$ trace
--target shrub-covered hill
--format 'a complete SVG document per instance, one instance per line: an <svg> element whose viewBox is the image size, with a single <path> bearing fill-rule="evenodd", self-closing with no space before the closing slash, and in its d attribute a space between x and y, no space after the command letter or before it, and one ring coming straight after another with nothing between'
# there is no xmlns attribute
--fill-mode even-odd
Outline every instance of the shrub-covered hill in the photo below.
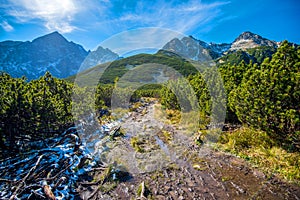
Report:
<svg viewBox="0 0 300 200"><path fill-rule="evenodd" d="M152 81L146 76L152 73L154 77L157 75L159 70L163 68L158 66L164 66L172 68L182 75L186 77L189 75L196 74L197 71L191 62L173 53L161 50L155 54L140 54L114 61L110 63L102 64L89 69L74 76L68 77L66 80L73 82L77 78L79 77L81 82L85 85L89 85L89 81L101 78L99 82L107 84L114 83L114 80L121 77L129 71L138 66L149 64L153 64L153 71L144 71L138 74L141 81Z"/></svg>

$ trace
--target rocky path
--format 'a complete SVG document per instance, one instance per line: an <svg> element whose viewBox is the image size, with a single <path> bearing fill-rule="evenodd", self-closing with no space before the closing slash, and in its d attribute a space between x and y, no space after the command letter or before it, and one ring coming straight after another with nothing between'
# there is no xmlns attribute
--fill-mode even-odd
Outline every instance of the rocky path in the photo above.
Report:
<svg viewBox="0 0 300 200"><path fill-rule="evenodd" d="M103 154L102 160L109 163L121 163L126 168L130 175L126 179L121 181L114 185L100 188L94 196L82 194L82 198L89 196L92 199L200 199L296 199L300 199L300 190L299 186L286 183L282 181L274 176L268 177L263 173L247 164L244 160L231 155L213 150L209 145L204 145L200 147L193 144L192 137L175 127L164 123L160 120L155 118L154 102L143 103L143 105L132 112L121 122L121 126L126 132L126 137L106 145L109 150ZM101 172L97 172L93 174L94 178L101 177ZM89 191L95 191L95 188L100 186L92 186ZM89 190L85 188L87 194Z"/></svg>

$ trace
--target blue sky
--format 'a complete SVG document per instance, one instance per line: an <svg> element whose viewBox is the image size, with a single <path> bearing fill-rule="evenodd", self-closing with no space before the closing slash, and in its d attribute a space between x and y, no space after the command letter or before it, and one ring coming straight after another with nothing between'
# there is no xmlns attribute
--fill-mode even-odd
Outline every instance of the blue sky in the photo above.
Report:
<svg viewBox="0 0 300 200"><path fill-rule="evenodd" d="M67 39L83 45L85 49L93 49L104 41L113 36L124 31L134 30L142 28L152 27L157 27L170 30L188 35L192 35L196 38L209 42L231 42L241 33L245 31L250 31L272 40L281 41L286 39L292 42L300 43L300 25L299 21L300 17L300 0L225 0L213 1L205 0L201 1L197 0L183 0L179 1L155 0L143 1L121 0L10 0L0 0L0 41L7 40L31 40L39 36L55 31L62 33Z"/></svg>

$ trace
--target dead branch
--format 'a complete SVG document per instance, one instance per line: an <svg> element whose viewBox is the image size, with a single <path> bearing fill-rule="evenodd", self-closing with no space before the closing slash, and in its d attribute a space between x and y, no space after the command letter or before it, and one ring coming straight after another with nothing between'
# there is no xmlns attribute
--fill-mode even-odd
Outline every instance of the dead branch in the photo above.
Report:
<svg viewBox="0 0 300 200"><path fill-rule="evenodd" d="M96 168L92 168L91 171L94 171L105 170L108 168L106 167L98 167Z"/></svg>
<svg viewBox="0 0 300 200"><path fill-rule="evenodd" d="M68 169L75 163L73 162L70 164L62 170L55 175L55 176L48 178L40 178L37 180L41 180L50 181L56 179L59 175L63 173Z"/></svg>
<svg viewBox="0 0 300 200"><path fill-rule="evenodd" d="M97 187L92 193L91 195L87 197L87 200L91 199L92 197L96 195L99 190L99 187Z"/></svg>
<svg viewBox="0 0 300 200"><path fill-rule="evenodd" d="M35 171L36 167L38 166L40 162L43 157L43 155L41 155L38 159L36 163L30 170L27 174L22 180L21 182L17 187L15 191L12 196L11 196L9 200L13 200L17 194L19 190L23 185L24 184L25 184L26 179L30 176L33 171Z"/></svg>
<svg viewBox="0 0 300 200"><path fill-rule="evenodd" d="M68 178L65 177L61 177L54 186L53 189L54 192L56 188L63 182Z"/></svg>
<svg viewBox="0 0 300 200"><path fill-rule="evenodd" d="M98 185L103 181L99 180L95 182L81 182L80 184L84 186L89 186Z"/></svg>
<svg viewBox="0 0 300 200"><path fill-rule="evenodd" d="M17 182L13 180L4 179L0 178L0 182L7 182L11 183L12 182Z"/></svg>
<svg viewBox="0 0 300 200"><path fill-rule="evenodd" d="M44 192L46 196L49 200L56 200L56 198L53 193L50 186L45 182L45 185L43 187Z"/></svg>
<svg viewBox="0 0 300 200"><path fill-rule="evenodd" d="M145 190L145 185L144 180L141 185L141 191L140 198L142 198L142 199L146 197L144 196Z"/></svg>

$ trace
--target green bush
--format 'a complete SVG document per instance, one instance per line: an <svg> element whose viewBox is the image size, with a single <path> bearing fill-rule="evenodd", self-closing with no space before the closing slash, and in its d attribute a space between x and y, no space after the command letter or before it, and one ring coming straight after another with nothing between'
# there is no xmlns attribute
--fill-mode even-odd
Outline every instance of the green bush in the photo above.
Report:
<svg viewBox="0 0 300 200"><path fill-rule="evenodd" d="M271 60L267 59L259 66L253 67L246 72L240 85L229 93L229 106L237 115L240 121L253 127L261 129L273 134L282 139L286 139L291 137L299 130L300 110L300 106L299 102L300 96L300 69L300 51L286 41L284 41L273 56ZM299 141L300 137L295 139Z"/></svg>

